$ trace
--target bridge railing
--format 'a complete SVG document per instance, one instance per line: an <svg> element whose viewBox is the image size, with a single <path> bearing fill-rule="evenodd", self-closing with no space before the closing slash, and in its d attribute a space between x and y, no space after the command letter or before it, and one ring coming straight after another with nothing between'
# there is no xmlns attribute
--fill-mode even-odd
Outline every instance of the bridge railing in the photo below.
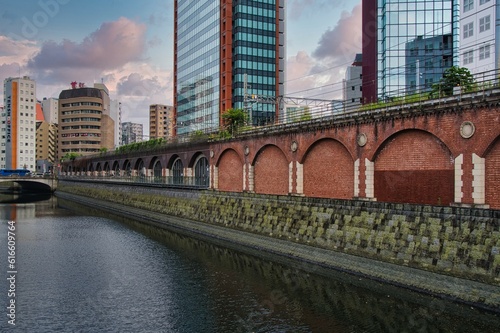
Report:
<svg viewBox="0 0 500 333"><path fill-rule="evenodd" d="M164 187L198 188L202 189L209 187L209 177L177 176L134 176L126 175L122 176L118 175L98 176L74 175L61 175L58 179L65 180L72 180L83 181L98 182L121 183L125 183L140 184Z"/></svg>

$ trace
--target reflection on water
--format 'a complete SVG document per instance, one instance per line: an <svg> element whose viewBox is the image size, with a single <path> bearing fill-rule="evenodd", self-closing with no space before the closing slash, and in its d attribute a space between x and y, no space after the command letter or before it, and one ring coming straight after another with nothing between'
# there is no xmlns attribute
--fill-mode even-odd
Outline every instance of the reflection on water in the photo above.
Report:
<svg viewBox="0 0 500 333"><path fill-rule="evenodd" d="M495 332L500 324L499 317L467 307L376 283L341 273L326 278L257 258L180 235L147 227L135 221L122 219L112 220L110 215L60 200L72 211L54 208L55 198L34 204L0 204L3 224L6 216L17 216L20 275L19 273L19 332L284 332ZM6 229L2 223L0 235L5 240ZM0 261L1 267L6 267L4 255ZM6 322L2 320L0 329L3 333ZM2 306L6 292L1 291ZM3 283L0 290L6 290Z"/></svg>

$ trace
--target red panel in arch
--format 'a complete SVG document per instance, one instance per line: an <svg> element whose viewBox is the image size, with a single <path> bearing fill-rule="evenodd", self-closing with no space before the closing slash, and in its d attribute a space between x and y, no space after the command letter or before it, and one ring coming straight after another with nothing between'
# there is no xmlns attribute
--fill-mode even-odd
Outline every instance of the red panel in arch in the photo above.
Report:
<svg viewBox="0 0 500 333"><path fill-rule="evenodd" d="M500 209L500 139L497 139L496 143L493 146L489 152L486 156L485 163L485 198L486 204L490 206L490 208L495 209Z"/></svg>
<svg viewBox="0 0 500 333"><path fill-rule="evenodd" d="M262 149L256 158L254 166L254 190L256 193L282 195L287 195L289 191L289 166L286 157L280 149L274 146L268 146Z"/></svg>
<svg viewBox="0 0 500 333"><path fill-rule="evenodd" d="M374 179L375 195L378 201L439 205L448 205L454 201L454 160L448 148L436 137L426 132L420 131L406 131L393 136L386 142L376 158Z"/></svg>
<svg viewBox="0 0 500 333"><path fill-rule="evenodd" d="M222 154L218 167L218 175L219 183L218 189L222 191L241 192L243 191L243 165L241 160L237 153L233 150L228 150Z"/></svg>
<svg viewBox="0 0 500 333"><path fill-rule="evenodd" d="M333 140L321 140L313 145L306 155L303 166L303 175L304 195L312 197L321 197L345 199L352 199L354 192L354 164L350 155L346 148L340 142Z"/></svg>

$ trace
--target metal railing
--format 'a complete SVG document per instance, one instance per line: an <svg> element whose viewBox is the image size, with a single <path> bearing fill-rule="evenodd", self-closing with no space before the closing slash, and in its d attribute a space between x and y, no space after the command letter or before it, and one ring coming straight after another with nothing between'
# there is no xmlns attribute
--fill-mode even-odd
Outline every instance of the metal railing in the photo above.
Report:
<svg viewBox="0 0 500 333"><path fill-rule="evenodd" d="M182 176L178 177L174 176L145 176L141 175L137 176L127 175L98 175L100 176L92 175L59 175L59 179L64 180L72 180L81 181L98 182L121 183L142 184L163 187L197 188L202 189L209 187L209 177L204 177Z"/></svg>

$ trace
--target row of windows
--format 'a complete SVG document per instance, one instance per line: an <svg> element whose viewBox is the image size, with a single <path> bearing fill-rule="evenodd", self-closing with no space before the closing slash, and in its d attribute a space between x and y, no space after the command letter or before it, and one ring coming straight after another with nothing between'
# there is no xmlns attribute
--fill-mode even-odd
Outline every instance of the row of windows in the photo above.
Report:
<svg viewBox="0 0 500 333"><path fill-rule="evenodd" d="M234 40L237 41L246 41L251 42L262 43L270 45L276 45L276 37L266 36L260 35L241 32L239 32L235 34L235 36Z"/></svg>
<svg viewBox="0 0 500 333"><path fill-rule="evenodd" d="M463 0L463 12L466 12L472 10L474 7L474 0ZM491 0L479 0L479 4L482 5L489 2Z"/></svg>
<svg viewBox="0 0 500 333"><path fill-rule="evenodd" d="M485 31L490 30L491 26L490 14L488 16L481 18L479 24L479 31L480 33ZM474 34L474 26L473 22L471 22L463 25L463 39L468 38L473 36Z"/></svg>
<svg viewBox="0 0 500 333"><path fill-rule="evenodd" d="M270 76L251 75L247 75L247 83L251 85L258 84L263 84L270 85L274 87L276 83L276 79L275 76L270 77ZM244 82L244 75L240 74L239 74L235 76L235 81L238 82Z"/></svg>
<svg viewBox="0 0 500 333"><path fill-rule="evenodd" d="M62 119L61 123L62 122L81 122L79 121L86 122L98 122L102 120L98 118L83 117L85 118L74 118Z"/></svg>
<svg viewBox="0 0 500 333"><path fill-rule="evenodd" d="M272 72L274 73L276 69L276 64L274 63L264 63L256 61L237 60L234 67L237 69L242 68L240 69L258 70L266 72Z"/></svg>
<svg viewBox="0 0 500 333"><path fill-rule="evenodd" d="M102 105L101 103L93 102L74 102L72 103L68 103L62 104L62 107L67 107L84 106L94 106L101 107Z"/></svg>
<svg viewBox="0 0 500 333"><path fill-rule="evenodd" d="M35 115L32 113L27 113L25 114L22 112L19 113L20 116L32 117ZM2 113L1 114L2 117L6 117L6 113L4 112Z"/></svg>
<svg viewBox="0 0 500 333"><path fill-rule="evenodd" d="M26 86L26 88L34 88L34 84L33 83L29 84L31 83L26 83L26 85L22 82L20 82L20 87L22 87Z"/></svg>
<svg viewBox="0 0 500 333"><path fill-rule="evenodd" d="M101 134L99 133L63 133L65 134L61 134L61 137L96 137L101 137Z"/></svg>
<svg viewBox="0 0 500 333"><path fill-rule="evenodd" d="M255 56L260 57L270 58L274 60L276 56L276 51L274 50L270 50L258 48L250 47L239 46L235 48L235 54L239 54Z"/></svg>
<svg viewBox="0 0 500 333"><path fill-rule="evenodd" d="M262 22L255 20L250 20L242 18L240 19L236 19L235 24L236 27L244 27L252 29L257 29L274 32L276 31L276 24L273 22Z"/></svg>
<svg viewBox="0 0 500 333"><path fill-rule="evenodd" d="M81 114L102 114L102 112L98 110L74 110L70 111L64 111L63 110L62 115Z"/></svg>
<svg viewBox="0 0 500 333"><path fill-rule="evenodd" d="M398 0L390 3L382 2L382 5L378 5L380 10L391 11L415 11L432 10L451 9L451 1L431 1L409 0L406 1Z"/></svg>
<svg viewBox="0 0 500 333"><path fill-rule="evenodd" d="M20 132L21 131L25 131L24 130L28 132L29 131L33 132L34 130L32 127L31 129L27 127L19 127ZM3 126L1 129L2 132L5 132L6 130Z"/></svg>
<svg viewBox="0 0 500 333"><path fill-rule="evenodd" d="M79 129L100 129L100 126L90 125L76 125L72 126L68 126L62 127L62 130Z"/></svg>
<svg viewBox="0 0 500 333"><path fill-rule="evenodd" d="M245 5L237 5L235 8L235 12L238 13L242 13L271 18L276 18L276 9L274 8L267 9L260 7L256 7Z"/></svg>
<svg viewBox="0 0 500 333"><path fill-rule="evenodd" d="M28 140L30 139L34 139L33 135L30 136L26 135L25 135L24 139ZM2 139L4 139L7 137L4 135L2 135ZM20 138L22 139L22 135Z"/></svg>
<svg viewBox="0 0 500 333"><path fill-rule="evenodd" d="M98 141L62 141L62 145L98 145L102 142Z"/></svg>
<svg viewBox="0 0 500 333"><path fill-rule="evenodd" d="M482 60L490 58L491 53L490 49L490 45L486 45L479 47L478 52L479 50L479 60ZM462 56L463 65L467 65L473 63L474 59L474 50L471 50L464 52Z"/></svg>

